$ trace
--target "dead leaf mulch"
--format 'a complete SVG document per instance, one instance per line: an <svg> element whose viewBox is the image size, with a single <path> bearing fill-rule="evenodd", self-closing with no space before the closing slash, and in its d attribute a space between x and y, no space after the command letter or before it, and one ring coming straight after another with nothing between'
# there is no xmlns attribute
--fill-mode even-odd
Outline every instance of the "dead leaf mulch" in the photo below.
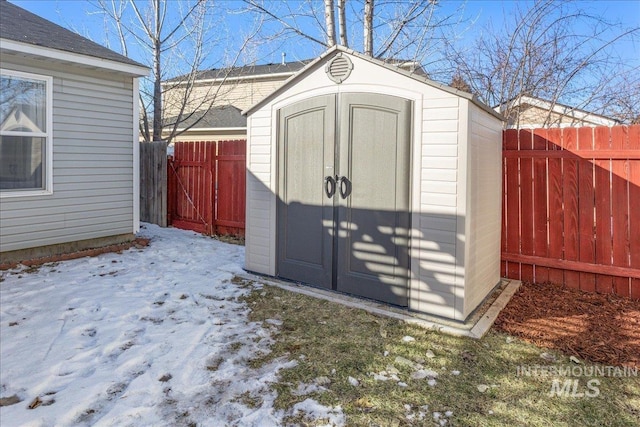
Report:
<svg viewBox="0 0 640 427"><path fill-rule="evenodd" d="M640 367L640 300L621 297L611 294L591 293L551 284L523 283L521 287L498 317L495 323L497 329L542 347L559 350L569 355L573 355L592 362L618 366Z"/></svg>

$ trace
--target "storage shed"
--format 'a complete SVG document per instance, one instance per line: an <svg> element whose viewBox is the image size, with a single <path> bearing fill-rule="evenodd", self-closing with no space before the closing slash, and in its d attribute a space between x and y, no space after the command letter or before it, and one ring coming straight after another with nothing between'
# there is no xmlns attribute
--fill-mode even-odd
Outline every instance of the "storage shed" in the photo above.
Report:
<svg viewBox="0 0 640 427"><path fill-rule="evenodd" d="M417 312L464 321L499 283L501 216L501 117L470 95L341 47L334 47L289 79L283 86L245 112L248 116L246 252L245 269L251 271L380 301Z"/></svg>

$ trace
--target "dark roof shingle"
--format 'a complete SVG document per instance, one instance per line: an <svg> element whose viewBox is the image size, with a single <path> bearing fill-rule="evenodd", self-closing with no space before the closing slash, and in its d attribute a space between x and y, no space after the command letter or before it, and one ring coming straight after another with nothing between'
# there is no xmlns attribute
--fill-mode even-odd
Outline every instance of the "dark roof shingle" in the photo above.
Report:
<svg viewBox="0 0 640 427"><path fill-rule="evenodd" d="M136 66L145 66L62 27L4 0L0 0L0 38L29 44L113 61Z"/></svg>
<svg viewBox="0 0 640 427"><path fill-rule="evenodd" d="M259 65L249 65L226 68L219 68L199 71L196 76L195 80L224 79L238 77L243 77L284 73L292 74L300 70L313 60L304 60L292 62L274 64L274 63ZM185 80L185 75L167 80L168 82Z"/></svg>
<svg viewBox="0 0 640 427"><path fill-rule="evenodd" d="M307 59L298 61L281 63L273 63L257 65L248 65L229 68L221 68L199 71L194 79L197 80L224 79L238 77L250 77L262 75L271 75L283 73L293 74L301 70L308 64L316 59ZM390 59L384 60L384 62L397 66L421 76L428 77L422 66L409 61ZM185 80L186 75L167 80L167 82L180 82Z"/></svg>
<svg viewBox="0 0 640 427"><path fill-rule="evenodd" d="M231 105L211 107L208 111L198 111L194 113L189 117L184 119L178 126L179 129L192 127L192 129L229 128L241 128L246 127L247 118L241 114L241 110ZM167 119L164 127L172 126L176 122L176 117L172 117Z"/></svg>

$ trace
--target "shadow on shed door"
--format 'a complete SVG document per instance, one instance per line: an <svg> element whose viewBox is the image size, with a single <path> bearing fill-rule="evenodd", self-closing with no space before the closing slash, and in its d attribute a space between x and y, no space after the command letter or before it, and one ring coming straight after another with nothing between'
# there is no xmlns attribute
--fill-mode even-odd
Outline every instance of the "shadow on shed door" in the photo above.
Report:
<svg viewBox="0 0 640 427"><path fill-rule="evenodd" d="M345 93L311 98L281 109L278 116L278 143L277 274L281 277L402 306L407 306L408 271L409 189L409 167L411 128L411 102L402 98L377 94Z"/></svg>

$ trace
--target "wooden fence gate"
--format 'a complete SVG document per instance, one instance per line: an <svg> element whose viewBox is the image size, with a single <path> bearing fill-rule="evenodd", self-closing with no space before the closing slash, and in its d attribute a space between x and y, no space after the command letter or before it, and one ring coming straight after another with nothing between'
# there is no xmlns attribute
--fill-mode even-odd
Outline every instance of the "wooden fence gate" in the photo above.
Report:
<svg viewBox="0 0 640 427"><path fill-rule="evenodd" d="M214 141L176 142L174 148L174 155L168 157L168 224L178 228L191 230L210 235L229 235L244 236L245 223L246 153L246 140L234 140L232 141Z"/></svg>
<svg viewBox="0 0 640 427"><path fill-rule="evenodd" d="M628 126L522 130L506 130L503 135L504 178L503 185L502 275L509 278L540 282L553 282L580 289L640 298L640 125Z"/></svg>
<svg viewBox="0 0 640 427"><path fill-rule="evenodd" d="M141 142L140 148L140 220L164 227L167 226L167 146L165 142Z"/></svg>

